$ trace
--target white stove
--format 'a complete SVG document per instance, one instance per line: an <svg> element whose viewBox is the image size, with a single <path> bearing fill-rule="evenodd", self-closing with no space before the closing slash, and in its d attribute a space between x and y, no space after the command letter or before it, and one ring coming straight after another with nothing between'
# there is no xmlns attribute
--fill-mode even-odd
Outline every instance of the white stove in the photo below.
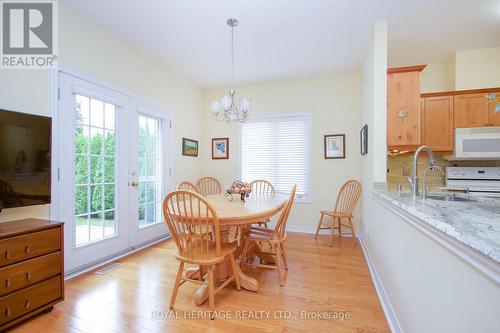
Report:
<svg viewBox="0 0 500 333"><path fill-rule="evenodd" d="M472 195L479 195L500 197L500 167L446 167L446 187L450 190L462 190L467 192Z"/></svg>

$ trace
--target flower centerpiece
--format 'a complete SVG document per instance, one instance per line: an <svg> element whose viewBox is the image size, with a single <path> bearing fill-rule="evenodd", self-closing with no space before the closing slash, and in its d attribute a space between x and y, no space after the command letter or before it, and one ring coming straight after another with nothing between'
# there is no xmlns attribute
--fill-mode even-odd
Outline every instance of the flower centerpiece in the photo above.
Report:
<svg viewBox="0 0 500 333"><path fill-rule="evenodd" d="M241 201L245 202L245 197L248 197L252 190L251 185L248 183L243 182L238 180L239 181L234 181L230 187L226 190L226 196L230 196L232 201L232 195L235 194L239 194L241 197Z"/></svg>

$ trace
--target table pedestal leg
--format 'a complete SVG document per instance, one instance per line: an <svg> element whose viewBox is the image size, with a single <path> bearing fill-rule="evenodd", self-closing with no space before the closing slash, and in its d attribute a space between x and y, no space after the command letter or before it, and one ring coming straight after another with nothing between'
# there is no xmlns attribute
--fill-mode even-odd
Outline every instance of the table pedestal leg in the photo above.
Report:
<svg viewBox="0 0 500 333"><path fill-rule="evenodd" d="M244 274L240 268L237 264L237 270L236 274L238 274L240 278L240 283L242 288L252 291L257 292L259 288L259 285L257 280ZM216 279L218 283L224 282L228 277L232 276L232 268L229 259L217 265L216 266ZM195 296L195 304L200 305L208 299L208 287L204 285L197 289ZM229 243L236 240L230 238L230 226L221 226L221 243ZM242 241L239 248L235 253L235 257L241 253L241 248L244 242Z"/></svg>

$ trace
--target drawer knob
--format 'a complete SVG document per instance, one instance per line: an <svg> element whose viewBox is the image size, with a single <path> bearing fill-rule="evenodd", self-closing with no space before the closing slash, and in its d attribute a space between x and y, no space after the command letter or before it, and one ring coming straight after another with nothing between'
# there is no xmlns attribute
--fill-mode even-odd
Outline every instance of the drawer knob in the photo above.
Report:
<svg viewBox="0 0 500 333"><path fill-rule="evenodd" d="M5 315L6 317L10 317L11 313L10 308L6 308L5 311Z"/></svg>
<svg viewBox="0 0 500 333"><path fill-rule="evenodd" d="M30 251L30 247L27 245L26 244L25 251L26 255L29 255Z"/></svg>
<svg viewBox="0 0 500 333"><path fill-rule="evenodd" d="M26 310L29 309L29 308L31 304L30 300L26 300L25 304L25 308Z"/></svg>
<svg viewBox="0 0 500 333"><path fill-rule="evenodd" d="M29 282L31 279L31 272L27 272L26 274L26 278Z"/></svg>
<svg viewBox="0 0 500 333"><path fill-rule="evenodd" d="M10 288L11 284L10 279L6 279L6 288Z"/></svg>
<svg viewBox="0 0 500 333"><path fill-rule="evenodd" d="M8 260L10 259L10 253L11 252L7 251L5 253L5 259Z"/></svg>

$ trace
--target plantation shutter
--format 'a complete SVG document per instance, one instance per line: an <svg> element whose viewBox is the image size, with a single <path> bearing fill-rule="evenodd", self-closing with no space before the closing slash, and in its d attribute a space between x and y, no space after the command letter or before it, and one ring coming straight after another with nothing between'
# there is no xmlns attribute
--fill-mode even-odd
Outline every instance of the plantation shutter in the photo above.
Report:
<svg viewBox="0 0 500 333"><path fill-rule="evenodd" d="M311 146L310 142L311 128L308 114L307 115L288 116L268 118L256 120L249 120L241 125L241 177L243 181L251 181L257 179L264 179L270 181L274 186L277 193L289 194L293 184L297 185L297 198L305 200L310 196L310 154Z"/></svg>

